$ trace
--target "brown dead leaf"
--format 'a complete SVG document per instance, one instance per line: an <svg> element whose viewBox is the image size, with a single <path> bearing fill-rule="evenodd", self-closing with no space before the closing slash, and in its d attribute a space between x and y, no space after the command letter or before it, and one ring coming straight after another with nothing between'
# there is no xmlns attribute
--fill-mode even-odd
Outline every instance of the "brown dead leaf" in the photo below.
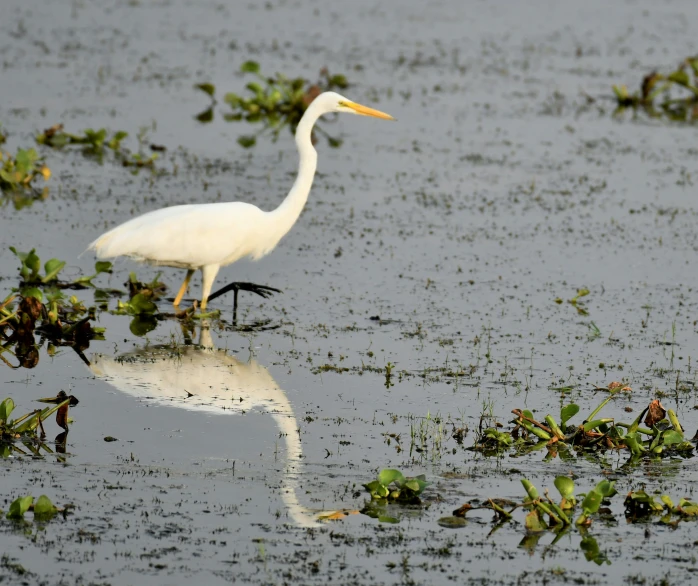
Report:
<svg viewBox="0 0 698 586"><path fill-rule="evenodd" d="M466 503L457 509L452 512L453 516L460 517L465 517L467 512L473 508L472 504Z"/></svg>
<svg viewBox="0 0 698 586"><path fill-rule="evenodd" d="M322 93L320 87L316 85L311 85L303 96L303 103L306 108L310 105L315 98Z"/></svg>
<svg viewBox="0 0 698 586"><path fill-rule="evenodd" d="M615 381L614 381L610 383L609 382L608 387L609 391L618 390L625 392L629 392L632 391L631 387L621 382Z"/></svg>
<svg viewBox="0 0 698 586"><path fill-rule="evenodd" d="M52 137L57 133L63 130L64 127L63 124L58 123L44 130L44 135L47 139Z"/></svg>
<svg viewBox="0 0 698 586"><path fill-rule="evenodd" d="M66 431L68 431L68 419L69 403L59 408L56 413L56 422L58 426L62 428Z"/></svg>
<svg viewBox="0 0 698 586"><path fill-rule="evenodd" d="M646 417L644 423L650 428L665 417L666 411L659 400L655 399L650 403Z"/></svg>

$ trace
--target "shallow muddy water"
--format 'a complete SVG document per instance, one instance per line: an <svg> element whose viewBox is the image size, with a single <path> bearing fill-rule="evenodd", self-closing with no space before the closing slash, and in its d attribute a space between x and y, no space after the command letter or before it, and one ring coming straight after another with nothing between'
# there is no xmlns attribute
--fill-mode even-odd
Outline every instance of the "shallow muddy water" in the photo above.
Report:
<svg viewBox="0 0 698 586"><path fill-rule="evenodd" d="M317 1L234 3L180 1L50 2L9 0L0 21L0 118L7 152L34 145L35 133L61 121L70 132L103 127L130 132L123 144L138 151L137 135L166 148L151 171L131 172L106 155L102 163L74 148L40 150L53 173L47 198L18 210L4 197L0 230L0 282L6 294L18 284L17 261L9 246L67 260L66 275L91 274L95 259L82 251L101 232L140 213L172 204L240 199L269 210L280 202L293 180L297 157L291 133L260 137L252 150L243 149L235 139L256 129L223 120L227 105L218 103L211 124L195 120L209 101L193 84L213 82L220 92L241 91L248 79L237 72L246 59L258 60L263 71L313 78L323 66L348 77L347 96L395 115L397 123L342 116L322 127L345 142L336 150L320 140L318 175L302 218L273 253L257 263L241 262L221 270L217 286L237 279L279 287L283 293L265 301L241 292L237 327L232 327L232 296L213 301L222 316L187 330L171 318L143 337L130 333L129 317L98 313L107 341L93 341L85 354L90 366L68 347L51 357L43 347L34 370L0 368L3 393L24 413L61 389L78 397L65 453L1 460L0 509L22 494L46 494L58 505L75 504L74 513L46 524L0 522L1 583L108 584L253 583L257 584L548 583L692 583L696 566L694 525L628 524L623 512L623 494L642 488L691 499L697 460L667 458L628 468L626 454L609 451L597 458L544 459L546 451L489 459L470 449L482 415L491 413L508 428L512 408L529 408L541 417L574 400L588 414L606 395L594 389L620 379L634 389L609 403L603 415L629 421L657 396L676 412L689 437L698 429L696 300L697 128L627 112L614 118L611 84L625 83L633 90L651 69L672 67L695 50L696 5L690 1L480 3L476 2L325 3ZM553 545L554 533L527 540L522 516L492 533L491 512L473 512L462 529L444 529L436 521L472 499L523 498L520 477L551 489L558 474L573 474L580 493L607 477L617 482L609 513L588 528L609 563L586 561L581 534L574 528ZM362 486L387 466L431 479L422 507L395 509L396 525L361 514L319 523L322 512L361 510L369 499ZM148 280L158 271L122 259L96 283L122 289L131 269ZM183 272L165 268L162 279L176 292ZM584 287L583 314L568 302ZM60 431L52 420L45 425L50 438ZM461 444L451 434L468 428ZM92 292L76 292L89 305Z"/></svg>

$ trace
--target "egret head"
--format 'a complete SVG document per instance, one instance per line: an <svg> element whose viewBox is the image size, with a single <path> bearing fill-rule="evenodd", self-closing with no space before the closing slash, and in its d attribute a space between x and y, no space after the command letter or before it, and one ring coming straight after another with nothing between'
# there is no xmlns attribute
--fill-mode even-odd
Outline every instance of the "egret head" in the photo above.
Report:
<svg viewBox="0 0 698 586"><path fill-rule="evenodd" d="M339 94L334 92L325 92L317 97L315 101L321 101L327 112L332 112L347 113L374 117L389 120L396 120L393 116L383 112L358 104Z"/></svg>

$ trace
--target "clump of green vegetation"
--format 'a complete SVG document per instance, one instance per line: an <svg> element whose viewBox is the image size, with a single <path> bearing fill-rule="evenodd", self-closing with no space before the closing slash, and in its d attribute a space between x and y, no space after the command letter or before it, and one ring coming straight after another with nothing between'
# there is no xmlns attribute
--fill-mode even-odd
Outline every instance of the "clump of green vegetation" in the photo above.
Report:
<svg viewBox="0 0 698 586"><path fill-rule="evenodd" d="M82 145L92 154L103 154L105 146L114 151L120 150L121 146L121 141L127 137L128 133L124 131L118 131L109 138L107 129L102 128L98 130L89 129L85 129L82 135L73 134L65 132L63 124L57 124L41 132L36 138L37 143L55 148L60 148L70 145Z"/></svg>
<svg viewBox="0 0 698 586"><path fill-rule="evenodd" d="M165 284L159 281L160 273L157 274L151 282L147 283L140 282L135 273L131 272L128 280L125 284L129 291L129 301L118 301L117 309L111 312L115 315L128 315L133 317L130 326L130 330L134 335L143 336L157 327L157 320L158 308L155 302L163 295L167 288Z"/></svg>
<svg viewBox="0 0 698 586"><path fill-rule="evenodd" d="M405 477L399 470L393 469L382 469L376 480L363 485L366 490L370 493L372 499L377 500L385 500L389 502L397 502L409 504L421 504L419 496L427 486L431 485L423 474L415 477Z"/></svg>
<svg viewBox="0 0 698 586"><path fill-rule="evenodd" d="M15 406L14 401L10 398L4 399L0 404L0 456L7 457L11 451L6 449L16 440L37 438L37 429L41 430L43 437L43 422L55 413L57 414L56 419L60 427L67 431L69 422L68 415L68 408L77 404L79 400L62 392L57 397L39 400L43 402L55 403L52 407L47 407L41 410L34 410L15 419L10 418Z"/></svg>
<svg viewBox="0 0 698 586"><path fill-rule="evenodd" d="M642 109L649 115L653 117L665 116L671 120L683 122L693 122L698 120L698 55L683 60L677 69L668 73L661 73L654 71L644 77L640 89L634 93L630 93L625 85L614 85L613 90L618 107L616 112L621 113L625 108Z"/></svg>
<svg viewBox="0 0 698 586"><path fill-rule="evenodd" d="M654 497L641 490L628 493L624 502L626 518L629 521L645 520L653 515L662 515L660 523L676 527L681 520L698 516L698 503L689 500L685 498L681 498L678 505L674 505L673 500L668 495L664 494L660 496L661 503L656 501Z"/></svg>
<svg viewBox="0 0 698 586"><path fill-rule="evenodd" d="M94 309L87 309L74 295L67 299L60 290L54 290L45 296L39 288L29 288L24 291L17 304L12 303L17 299L17 294L11 294L0 303L0 360L11 368L33 368L39 363L39 349L46 341L49 355L55 355L57 346L68 346L75 350L84 362L89 363L83 353L93 339L103 339L104 328L92 327L91 323L95 318ZM2 355L6 353L12 355L17 359L18 365L14 366ZM35 335L39 335L39 342L36 341Z"/></svg>
<svg viewBox="0 0 698 586"><path fill-rule="evenodd" d="M92 280L100 274L111 272L111 262L96 262L94 275L82 276L70 281L60 281L59 276L67 262L54 258L42 263L34 248L25 254L11 246L10 250L20 259L20 285L0 303L0 338L3 342L0 352L0 358L7 366L33 368L39 363L39 347L48 340L48 353L53 356L57 346L70 346L76 351L83 361L88 362L83 353L92 339L103 339L104 328L93 327L90 322L95 320L95 309L86 307L74 294L68 297L62 292L66 289L83 289L94 286ZM14 366L4 358L3 353L13 354L20 364ZM40 336L38 345L35 335Z"/></svg>
<svg viewBox="0 0 698 586"><path fill-rule="evenodd" d="M371 497L360 512L381 522L398 523L401 515L407 507L421 508L422 502L420 498L425 488L431 484L423 474L415 477L406 477L397 469L382 469L376 479L363 485Z"/></svg>
<svg viewBox="0 0 698 586"><path fill-rule="evenodd" d="M266 131L271 131L273 140L277 139L280 132L287 125L293 133L308 105L322 92L337 89L345 89L349 85L344 75L331 75L326 68L321 69L319 81L312 83L302 78L291 79L279 73L274 76L265 76L260 73L260 65L254 61L246 61L241 67L242 72L256 76L258 81L249 82L246 87L250 95L246 96L230 92L224 95L223 101L229 105L232 111L224 115L225 121L239 121L244 120L251 123L263 123L263 129L256 135L243 135L238 138L238 143L245 148L254 147L258 135ZM209 82L194 86L212 98L212 105L196 117L201 122L210 122L213 118L213 108L215 104L215 86ZM340 147L342 141L329 135L316 125L315 130L326 137L330 147Z"/></svg>
<svg viewBox="0 0 698 586"><path fill-rule="evenodd" d="M586 316L588 315L588 311L584 305L580 300L590 294L589 290L585 288L577 289L577 294L573 298L568 300L568 303L575 307L578 313L578 314ZM564 303L562 298L559 297L554 300L558 304Z"/></svg>
<svg viewBox="0 0 698 586"><path fill-rule="evenodd" d="M8 153L0 151L0 190L5 191L15 191L24 190L30 188L33 180L40 175L46 180L50 179L51 173L48 167L44 165L36 150L32 149L18 149L15 157Z"/></svg>
<svg viewBox="0 0 698 586"><path fill-rule="evenodd" d="M112 263L107 261L99 261L95 263L95 274L88 276L82 276L72 281L66 282L58 280L58 275L67 263L55 258L48 260L44 265L44 275L41 274L41 260L33 248L28 253L20 252L14 247L8 248L17 256L21 263L20 270L20 275L22 279L21 287L40 287L49 285L54 287L80 289L94 286L92 280L100 274L112 272Z"/></svg>
<svg viewBox="0 0 698 586"><path fill-rule="evenodd" d="M585 494L574 495L575 488L573 479L565 476L557 476L553 482L561 498L557 503L550 496L546 489L543 496L528 479L520 479L527 496L519 503L502 499L490 498L481 503L474 502L466 503L453 512L453 517L446 517L439 519L440 526L455 527L466 525L455 521L466 517L469 511L488 509L494 511L497 522L493 531L503 524L514 519L514 512L520 508L528 511L524 519L524 524L527 534L520 546L532 551L543 534L551 530L557 535L549 547L553 546L571 527L576 527L582 536L580 547L585 554L586 559L599 564L610 563L604 553L600 551L596 540L586 532L592 521L592 516L600 513L603 502L617 494L613 481L603 480ZM580 516L573 523L573 515L578 506L581 510Z"/></svg>
<svg viewBox="0 0 698 586"><path fill-rule="evenodd" d="M520 452L526 452L547 447L549 458L565 453L570 449L602 451L607 449L628 451L630 455L629 463L634 464L647 457L690 456L695 446L684 437L684 432L674 411L664 409L659 400L653 400L630 424L617 422L612 418L598 418L599 411L617 394L630 389L620 383L612 383L609 387L610 395L578 425L568 425L568 421L579 412L579 406L575 404L566 405L561 409L559 423L549 414L541 421L537 420L530 410L513 409L512 413L516 416L512 421L514 428L507 433L491 427L478 433L475 444L471 449L490 455L499 454L512 446ZM643 416L646 427L640 426Z"/></svg>
<svg viewBox="0 0 698 586"><path fill-rule="evenodd" d="M23 497L19 497L12 502L6 516L8 519L17 520L24 520L24 515L31 510L34 516L34 520L44 522L50 520L55 514L60 513L67 514L74 506L68 505L62 508L56 507L46 495L41 495L34 501L34 496L28 495Z"/></svg>
<svg viewBox="0 0 698 586"><path fill-rule="evenodd" d="M83 152L87 155L95 156L101 161L109 148L124 167L152 167L159 156L156 152L148 156L142 152L136 153L131 153L126 149L122 147L122 141L129 136L126 131L117 131L110 135L104 127L97 130L89 128L84 130L82 134L65 133L63 124L56 124L37 135L36 140L38 144L56 148L61 148L72 145L79 145L83 147ZM140 135L139 143L143 144Z"/></svg>
<svg viewBox="0 0 698 586"><path fill-rule="evenodd" d="M22 279L20 286L21 291L27 287L40 287L49 286L61 289L84 289L95 286L91 281L101 273L112 273L112 264L107 261L96 261L95 266L95 271L94 275L83 276L71 281L58 281L58 275L66 265L66 261L55 258L47 260L43 267L45 273L41 275L41 260L36 253L36 249L32 248L29 252L21 252L11 245L10 249L20 262L19 274Z"/></svg>

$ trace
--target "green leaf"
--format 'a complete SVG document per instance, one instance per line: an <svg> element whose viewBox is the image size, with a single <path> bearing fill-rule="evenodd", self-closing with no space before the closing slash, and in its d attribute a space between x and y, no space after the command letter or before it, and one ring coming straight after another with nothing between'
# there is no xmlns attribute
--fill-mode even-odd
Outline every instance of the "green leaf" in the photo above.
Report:
<svg viewBox="0 0 698 586"><path fill-rule="evenodd" d="M569 499L573 498L574 494L574 482L571 478L564 476L559 476L555 478L554 484L556 487L562 498Z"/></svg>
<svg viewBox="0 0 698 586"><path fill-rule="evenodd" d="M203 124L209 123L213 120L214 116L214 111L213 107L210 107L200 113L195 117L197 121Z"/></svg>
<svg viewBox="0 0 698 586"><path fill-rule="evenodd" d="M375 480L363 485L366 490L371 494L376 494L377 490L382 486L381 483L377 480Z"/></svg>
<svg viewBox="0 0 698 586"><path fill-rule="evenodd" d="M674 430L668 430L662 433L662 445L667 446L683 443L684 439L682 434Z"/></svg>
<svg viewBox="0 0 698 586"><path fill-rule="evenodd" d="M28 413L29 417L22 423L14 427L13 432L20 434L25 433L29 431L33 431L38 425L40 412L33 413L29 414Z"/></svg>
<svg viewBox="0 0 698 586"><path fill-rule="evenodd" d="M527 514L525 518L525 525L528 531L533 532L541 532L547 530L547 525L540 516L537 509L534 509Z"/></svg>
<svg viewBox="0 0 698 586"><path fill-rule="evenodd" d="M562 408L560 413L561 427L564 428L568 420L570 419L579 412L580 408L577 404L571 404Z"/></svg>
<svg viewBox="0 0 698 586"><path fill-rule="evenodd" d="M678 507L678 511L683 515L688 516L698 516L698 504L694 502L689 501L683 497L679 503Z"/></svg>
<svg viewBox="0 0 698 586"><path fill-rule="evenodd" d="M607 418L603 419L600 419L586 422L583 426L583 431L588 432L607 423L612 423L614 419Z"/></svg>
<svg viewBox="0 0 698 586"><path fill-rule="evenodd" d="M241 66L241 72L246 73L259 73L260 69L259 63L250 60L245 62Z"/></svg>
<svg viewBox="0 0 698 586"><path fill-rule="evenodd" d="M612 482L607 480L603 480L598 483L594 490L600 493L603 498L610 498L618 493L617 492L614 486L615 482Z"/></svg>
<svg viewBox="0 0 698 586"><path fill-rule="evenodd" d="M251 82L246 85L246 88L256 94L257 98L261 98L264 94L263 89L261 85L255 82Z"/></svg>
<svg viewBox="0 0 698 586"><path fill-rule="evenodd" d="M26 496L24 497L20 497L11 503L9 510L6 516L9 519L21 519L25 513L26 513L33 502L33 496Z"/></svg>
<svg viewBox="0 0 698 586"><path fill-rule="evenodd" d="M597 512L601 504L603 499L603 495L596 490L591 490L584 499L582 503L582 507L585 514L592 514Z"/></svg>
<svg viewBox="0 0 698 586"><path fill-rule="evenodd" d="M66 265L66 261L62 261L54 258L46 262L44 266L45 272L45 276L41 279L42 283L46 283L52 280L56 279L57 275L63 268Z"/></svg>
<svg viewBox="0 0 698 586"><path fill-rule="evenodd" d="M253 147L256 143L256 137L253 135L241 135L237 140L238 144L245 148L249 148Z"/></svg>
<svg viewBox="0 0 698 586"><path fill-rule="evenodd" d="M378 515L378 521L384 523L388 523L395 524L399 523L399 519L391 516L384 515L380 515L379 517Z"/></svg>
<svg viewBox="0 0 698 586"><path fill-rule="evenodd" d="M663 495L660 497L665 506L672 510L674 509L674 504L671 498L667 495Z"/></svg>
<svg viewBox="0 0 698 586"><path fill-rule="evenodd" d="M34 506L34 513L35 517L44 517L44 518L52 516L57 512L57 508L46 495L41 495L37 500Z"/></svg>
<svg viewBox="0 0 698 586"><path fill-rule="evenodd" d="M41 262L39 257L35 253L35 249L32 249L27 255L23 262L32 272L31 279L34 280L38 274L40 270L41 266Z"/></svg>
<svg viewBox="0 0 698 586"><path fill-rule="evenodd" d="M17 169L24 173L26 173L32 170L35 162L37 161L39 157L35 149L31 148L32 149L18 149L15 159Z"/></svg>
<svg viewBox="0 0 698 586"><path fill-rule="evenodd" d="M438 525L445 528L456 529L465 527L468 523L466 519L462 517L450 516L438 518L437 523Z"/></svg>
<svg viewBox="0 0 698 586"><path fill-rule="evenodd" d="M539 498L539 494L537 489L531 482L526 479L521 479L521 482L531 500L535 500Z"/></svg>
<svg viewBox="0 0 698 586"><path fill-rule="evenodd" d="M624 440L625 443L634 455L639 455L645 452L645 448L642 443L638 436L637 432L626 433Z"/></svg>
<svg viewBox="0 0 698 586"><path fill-rule="evenodd" d="M142 293L137 293L129 302L129 309L135 314L152 314L156 312L157 308L156 304L152 302L150 298Z"/></svg>
<svg viewBox="0 0 698 586"><path fill-rule="evenodd" d="M385 469L380 471L378 478L378 482L384 486L388 486L395 481L398 486L403 486L405 479L402 473L395 469Z"/></svg>
<svg viewBox="0 0 698 586"><path fill-rule="evenodd" d="M329 81L329 86L335 86L341 89L345 89L348 87L348 83L344 75L339 74L331 77Z"/></svg>
<svg viewBox="0 0 698 586"><path fill-rule="evenodd" d="M0 422L4 423L8 421L10 415L15 407L14 401L10 398L5 398L0 405Z"/></svg>
<svg viewBox="0 0 698 586"><path fill-rule="evenodd" d="M97 261L95 264L95 268L96 274L95 276L101 273L112 273L112 263L108 261Z"/></svg>
<svg viewBox="0 0 698 586"><path fill-rule="evenodd" d="M409 489L418 494L421 490L420 485L418 481L414 479L412 479L405 482L404 486Z"/></svg>
<svg viewBox="0 0 698 586"><path fill-rule="evenodd" d="M213 84L209 83L201 83L203 84L198 84L194 86L195 88L200 90L202 91L211 97L213 97L215 93L215 87Z"/></svg>
<svg viewBox="0 0 698 586"><path fill-rule="evenodd" d="M685 71L681 70L677 70L668 75L667 78L669 80L683 86L687 86L690 80L688 75Z"/></svg>
<svg viewBox="0 0 698 586"><path fill-rule="evenodd" d="M43 294L41 290L35 287L31 287L20 290L23 297L35 297L38 301L43 302Z"/></svg>

